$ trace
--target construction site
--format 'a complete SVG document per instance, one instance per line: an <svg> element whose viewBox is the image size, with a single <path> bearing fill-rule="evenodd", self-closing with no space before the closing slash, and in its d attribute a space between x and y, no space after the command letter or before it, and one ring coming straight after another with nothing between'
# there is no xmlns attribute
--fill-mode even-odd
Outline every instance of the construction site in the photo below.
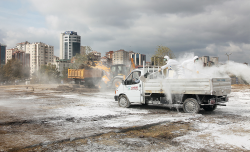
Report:
<svg viewBox="0 0 250 152"><path fill-rule="evenodd" d="M250 33L249 26L250 2L246 0L207 1L177 1L163 0L157 1L95 0L91 1L83 0L68 1L64 0L1 0L0 5L1 19L0 30L0 152L100 152L235 152L250 152Z"/></svg>
<svg viewBox="0 0 250 152"><path fill-rule="evenodd" d="M113 65L109 68L96 62L94 66L77 69L68 69L68 77L74 80L74 84L28 84L4 85L0 86L0 151L98 151L218 151L250 151L250 84L233 84L227 72L234 74L238 73L245 81L249 83L248 72L242 73L230 70L236 65L239 71L246 71L250 69L246 66L231 62L219 67L202 68L193 70L178 69L174 72L175 66L180 67L177 61L169 59L166 66L156 68L146 67L136 69L131 59L131 66L119 65ZM182 63L193 65L195 57Z"/></svg>
<svg viewBox="0 0 250 152"><path fill-rule="evenodd" d="M250 131L250 109L249 105L250 95L250 85L232 85L232 91L230 95L230 100L226 107L219 107L214 111L210 112L202 110L197 114L189 114L175 108L171 108L162 106L138 105L134 105L129 108L125 108L119 107L116 101L114 101L114 90L109 90L101 91L97 88L73 87L73 85L58 85L39 84L35 85L24 85L0 86L0 132L1 136L0 141L0 151L249 151Z"/></svg>

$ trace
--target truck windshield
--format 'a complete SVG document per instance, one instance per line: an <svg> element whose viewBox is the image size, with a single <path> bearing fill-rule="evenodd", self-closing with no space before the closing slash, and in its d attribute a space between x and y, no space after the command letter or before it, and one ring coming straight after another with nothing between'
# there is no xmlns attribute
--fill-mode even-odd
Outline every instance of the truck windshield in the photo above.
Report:
<svg viewBox="0 0 250 152"><path fill-rule="evenodd" d="M126 83L124 84L129 85L136 84L140 82L140 78L141 72L139 71L135 71L134 73L133 71L125 81Z"/></svg>
<svg viewBox="0 0 250 152"><path fill-rule="evenodd" d="M120 64L116 65L112 65L111 69L111 73L112 71L113 76L122 75L126 75L127 73L127 69L125 65L123 64Z"/></svg>

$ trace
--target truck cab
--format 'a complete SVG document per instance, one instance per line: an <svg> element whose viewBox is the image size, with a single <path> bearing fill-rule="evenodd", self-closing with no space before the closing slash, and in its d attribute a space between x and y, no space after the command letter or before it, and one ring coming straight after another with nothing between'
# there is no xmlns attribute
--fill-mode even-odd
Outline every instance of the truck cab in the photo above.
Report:
<svg viewBox="0 0 250 152"><path fill-rule="evenodd" d="M142 93L142 81L141 83L140 78L142 71L138 70L134 70L128 75L126 79L122 81L122 83L117 89L117 93L119 92L123 94L125 94L120 97L121 98L120 101L121 106L127 107L132 103L135 104L140 104L142 100L143 100L141 95ZM129 99L130 103L127 103L124 98L125 98ZM130 104L129 105L125 105L128 104ZM125 96L126 93L126 98Z"/></svg>
<svg viewBox="0 0 250 152"><path fill-rule="evenodd" d="M123 80L121 84L116 90L115 100L118 101L118 100L120 101L119 103L121 107L128 107L132 104L145 104L145 102L143 94L143 83L140 79L141 76L145 73L150 72L148 71L153 72L157 71L157 69L153 70L154 69L135 69L127 76L125 80ZM162 73L160 73L156 75L158 76L158 77L162 75ZM128 103L124 100L129 100L129 103ZM154 78L156 76L155 74ZM119 98L120 96L120 100ZM152 79L152 76L151 77Z"/></svg>

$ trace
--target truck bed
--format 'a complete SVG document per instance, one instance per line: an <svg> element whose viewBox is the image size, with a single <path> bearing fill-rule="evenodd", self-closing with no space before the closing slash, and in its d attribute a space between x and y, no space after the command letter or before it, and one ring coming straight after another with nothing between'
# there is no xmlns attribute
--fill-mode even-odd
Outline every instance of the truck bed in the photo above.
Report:
<svg viewBox="0 0 250 152"><path fill-rule="evenodd" d="M164 93L168 91L172 94L195 94L212 95L221 96L229 94L231 91L231 79L229 78L195 78L191 79L147 79L147 81L143 83L144 91L144 93Z"/></svg>
<svg viewBox="0 0 250 152"><path fill-rule="evenodd" d="M98 69L68 69L68 78L80 79L93 78L101 78L102 76L102 70Z"/></svg>

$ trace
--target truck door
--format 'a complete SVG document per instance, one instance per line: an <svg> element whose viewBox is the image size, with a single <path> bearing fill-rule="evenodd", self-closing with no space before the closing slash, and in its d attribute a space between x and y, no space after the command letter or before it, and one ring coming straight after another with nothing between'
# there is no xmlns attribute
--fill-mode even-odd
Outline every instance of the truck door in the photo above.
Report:
<svg viewBox="0 0 250 152"><path fill-rule="evenodd" d="M131 103L140 103L142 99L141 95L142 87L142 83L139 78L140 78L141 72L139 71L135 71L131 73L124 82L125 86L124 84L124 92L128 98Z"/></svg>

